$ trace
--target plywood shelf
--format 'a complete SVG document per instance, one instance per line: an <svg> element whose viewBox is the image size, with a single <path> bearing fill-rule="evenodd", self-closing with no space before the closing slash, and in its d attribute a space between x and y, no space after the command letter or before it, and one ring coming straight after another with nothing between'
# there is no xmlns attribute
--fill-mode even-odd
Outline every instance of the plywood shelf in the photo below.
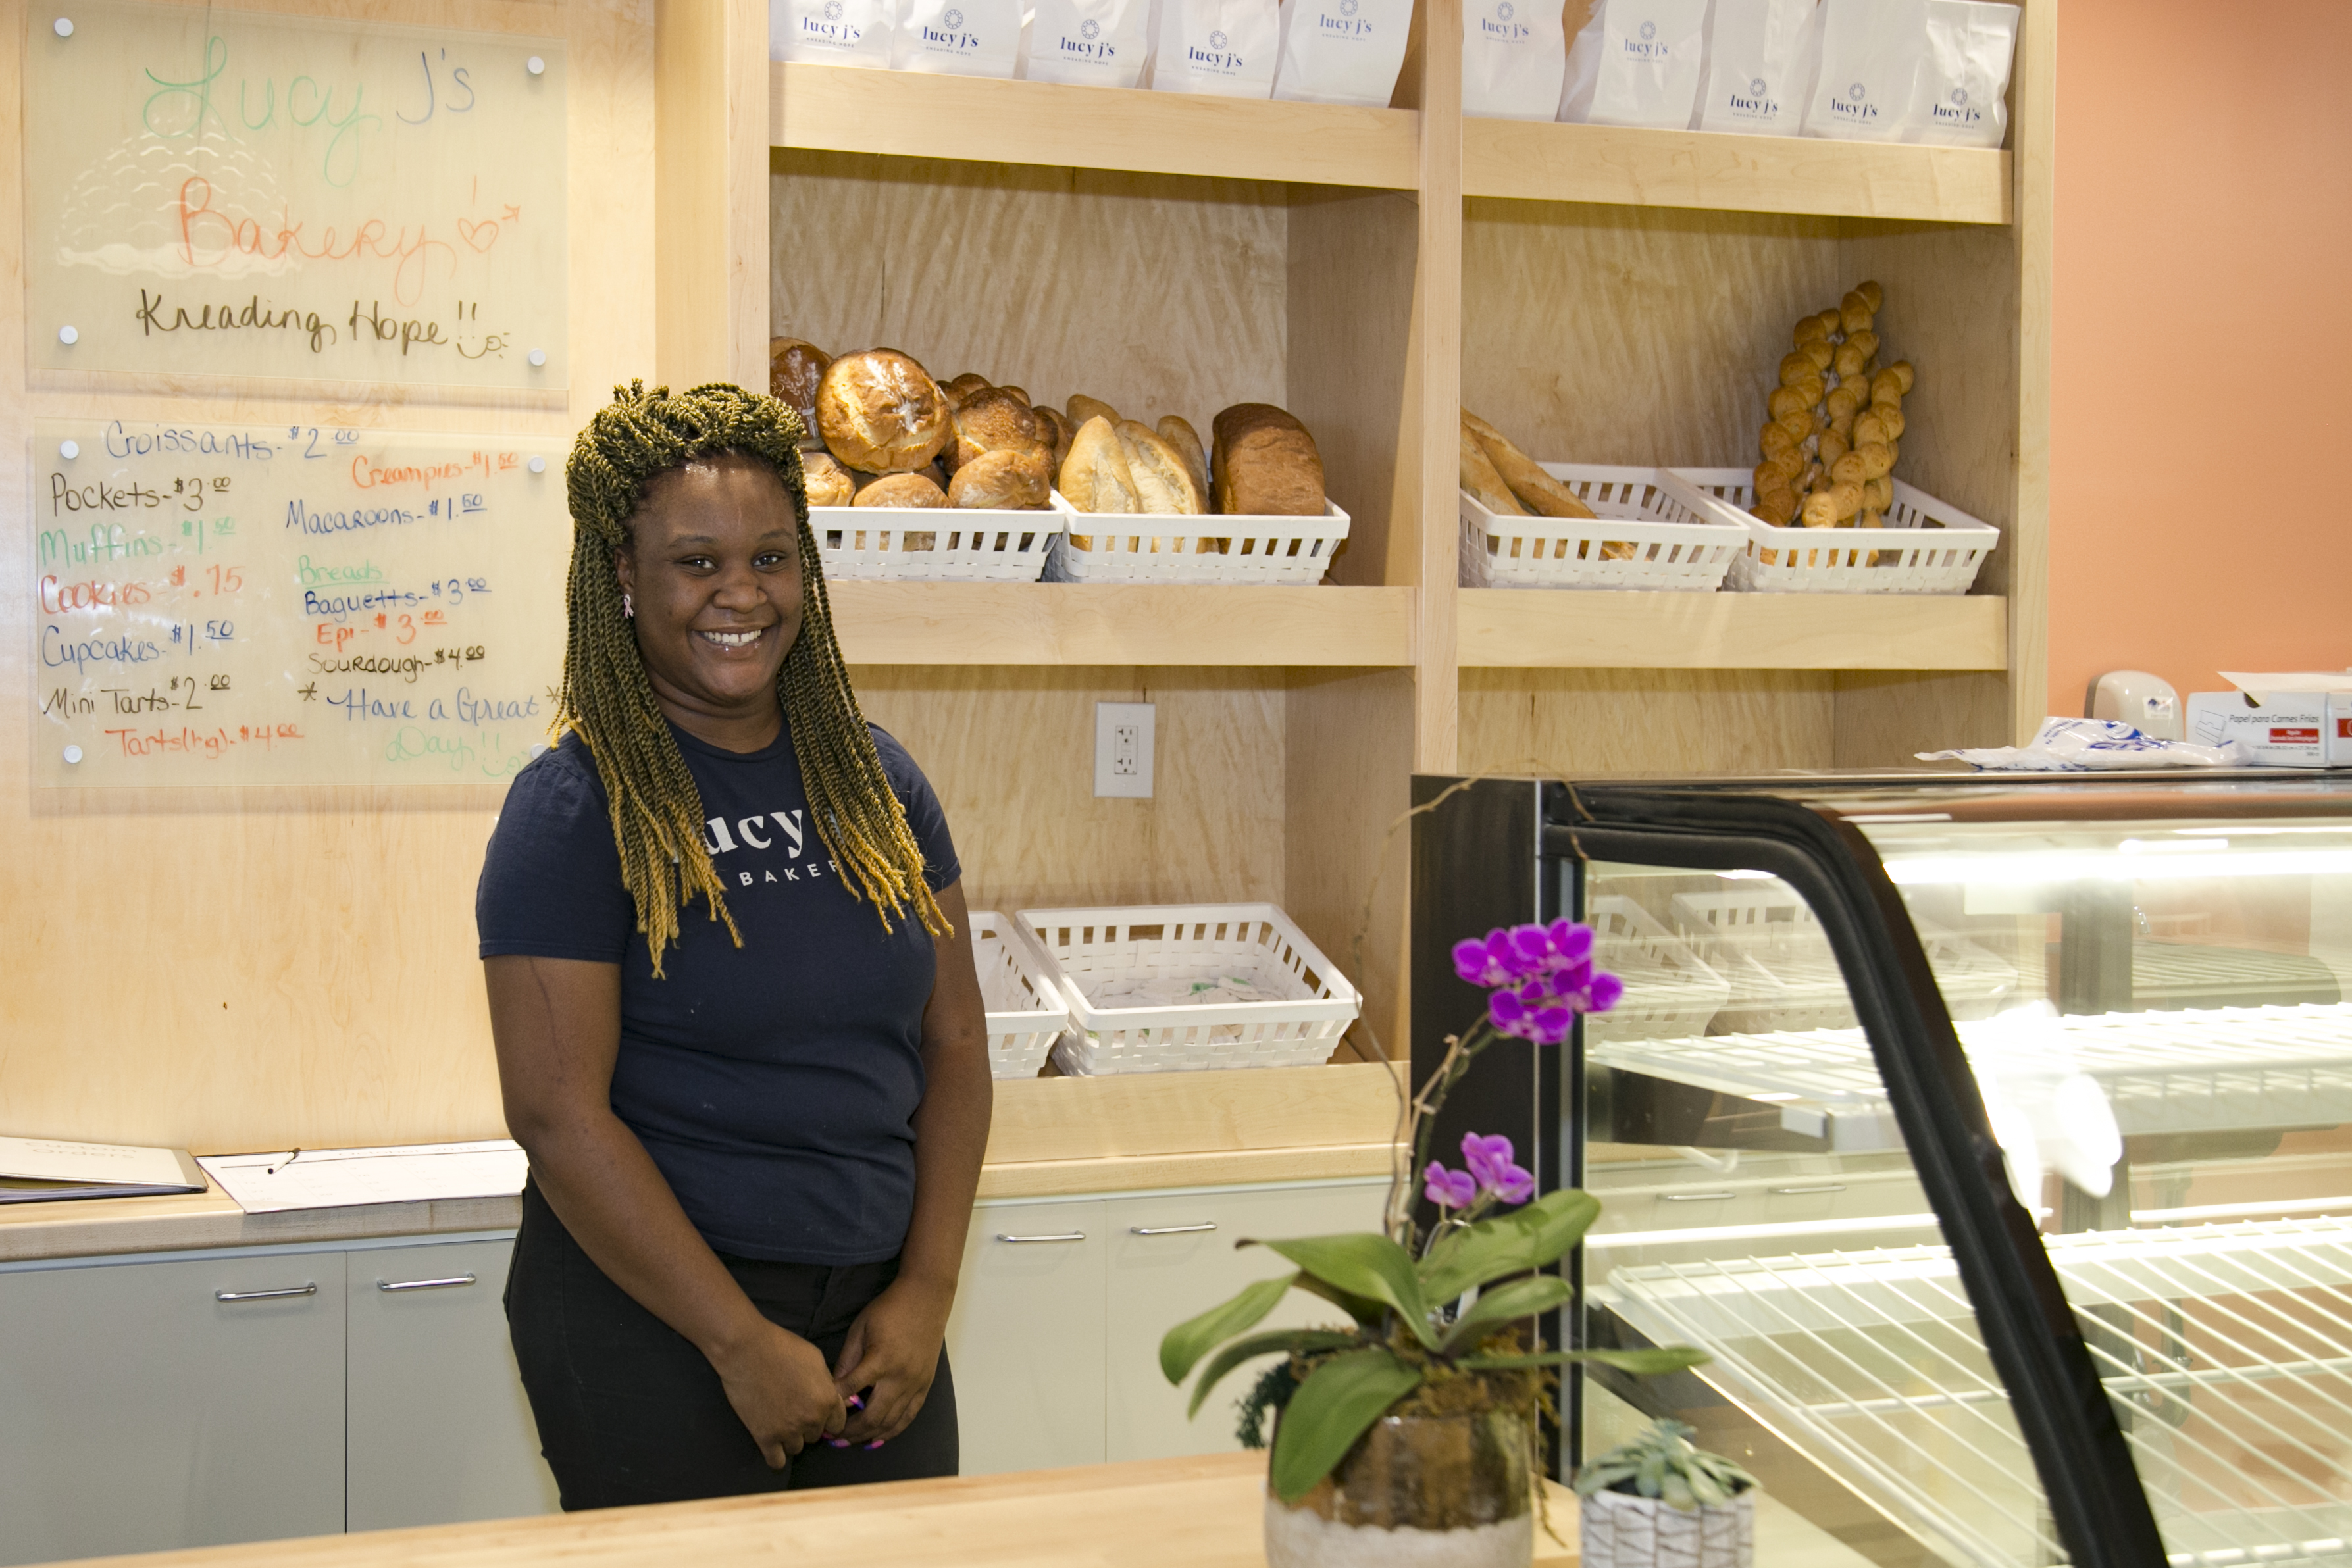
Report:
<svg viewBox="0 0 2352 1568"><path fill-rule="evenodd" d="M2008 152L1475 119L1463 124L1463 178L1466 196L1999 225L2011 222L2011 156Z"/></svg>
<svg viewBox="0 0 2352 1568"><path fill-rule="evenodd" d="M1375 188L1412 189L1418 185L1419 120L1414 111L1256 100L779 62L771 66L770 140L773 147Z"/></svg>
<svg viewBox="0 0 2352 1568"><path fill-rule="evenodd" d="M943 583L843 580L827 584L845 654L855 664L1010 664L1401 667L1412 663L1411 590L1400 588L1286 587L1040 583Z"/></svg>
<svg viewBox="0 0 2352 1568"><path fill-rule="evenodd" d="M1464 590L1459 593L1458 658L1463 667L1956 671L1999 671L2007 667L2007 601L1994 596L1906 596Z"/></svg>

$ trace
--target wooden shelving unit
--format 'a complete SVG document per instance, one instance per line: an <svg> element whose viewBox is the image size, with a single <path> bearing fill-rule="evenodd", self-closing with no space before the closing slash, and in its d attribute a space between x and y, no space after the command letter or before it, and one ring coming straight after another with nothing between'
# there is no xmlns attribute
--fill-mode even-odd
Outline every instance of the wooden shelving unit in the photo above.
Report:
<svg viewBox="0 0 2352 1568"><path fill-rule="evenodd" d="M1463 187L1465 196L2005 225L2011 220L2012 159L2008 152L1475 119L1463 125Z"/></svg>
<svg viewBox="0 0 2352 1568"><path fill-rule="evenodd" d="M926 665L1099 665L1402 668L1412 665L1412 591L1404 588L835 581L828 585L845 655L853 664Z"/></svg>
<svg viewBox="0 0 2352 1568"><path fill-rule="evenodd" d="M1756 593L1588 592L1467 589L1458 591L1458 663L1465 668L1633 668L1661 670L2000 671L2007 667L2007 601L1996 596L1840 596Z"/></svg>

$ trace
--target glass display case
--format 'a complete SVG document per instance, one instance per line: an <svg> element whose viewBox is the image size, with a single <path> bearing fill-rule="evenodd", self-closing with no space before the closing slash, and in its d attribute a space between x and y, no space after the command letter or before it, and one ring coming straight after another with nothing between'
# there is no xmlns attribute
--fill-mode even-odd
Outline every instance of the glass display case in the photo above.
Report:
<svg viewBox="0 0 2352 1568"><path fill-rule="evenodd" d="M1563 1389L1563 1468L1649 1415L1678 1415L1867 1564L2352 1563L2352 779L2207 775L2192 779L1960 778L1656 785L1482 781L1433 808L1415 825L1415 1053L1475 1015L1477 997L1433 966L1436 947L1492 925L1576 913L1597 927L1600 964L1624 978L1625 998L1568 1051L1506 1057L1454 1117L1535 1140L1545 1182L1588 1187L1604 1207L1578 1260L1582 1305L1549 1331L1572 1343L1695 1343L1714 1358L1697 1373L1649 1381L1597 1373ZM1450 781L1419 780L1425 804Z"/></svg>

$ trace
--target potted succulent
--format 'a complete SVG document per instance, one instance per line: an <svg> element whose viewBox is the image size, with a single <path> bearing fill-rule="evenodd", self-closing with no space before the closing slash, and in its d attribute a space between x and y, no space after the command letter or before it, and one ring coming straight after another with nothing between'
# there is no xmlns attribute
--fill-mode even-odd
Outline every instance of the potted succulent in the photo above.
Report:
<svg viewBox="0 0 2352 1568"><path fill-rule="evenodd" d="M1692 1568L1748 1568L1753 1560L1755 1478L1733 1462L1693 1447L1694 1428L1679 1421L1662 1418L1638 1437L1582 1466L1575 1484L1580 1498L1582 1568L1653 1568L1661 1564L1688 1564Z"/></svg>
<svg viewBox="0 0 2352 1568"><path fill-rule="evenodd" d="M1447 1055L1413 1099L1406 1125L1412 1166L1440 1218L1425 1234L1416 1221L1405 1182L1392 1182L1383 1231L1239 1244L1267 1247L1294 1268L1169 1331L1160 1346L1161 1370L1176 1385L1199 1369L1191 1410L1233 1369L1268 1354L1282 1354L1243 1402L1243 1441L1260 1447L1264 1415L1274 1411L1265 1542L1271 1568L1410 1560L1427 1568L1523 1568L1532 1558L1534 1515L1542 1509L1537 1425L1552 1368L1581 1359L1647 1375L1692 1366L1706 1358L1690 1348L1571 1352L1546 1348L1528 1332L1528 1320L1569 1301L1573 1289L1553 1269L1598 1216L1599 1203L1583 1191L1558 1191L1538 1198L1507 1137L1465 1137L1462 1169L1427 1160L1435 1113L1480 1053L1506 1036L1558 1046L1580 1014L1613 1007L1622 985L1593 967L1591 928L1566 920L1500 930L1455 946L1456 973L1489 991L1486 1011L1471 1030L1449 1040ZM1346 1315L1345 1326L1250 1333L1290 1290L1316 1294ZM1411 1542L1368 1540L1370 1531L1411 1533Z"/></svg>

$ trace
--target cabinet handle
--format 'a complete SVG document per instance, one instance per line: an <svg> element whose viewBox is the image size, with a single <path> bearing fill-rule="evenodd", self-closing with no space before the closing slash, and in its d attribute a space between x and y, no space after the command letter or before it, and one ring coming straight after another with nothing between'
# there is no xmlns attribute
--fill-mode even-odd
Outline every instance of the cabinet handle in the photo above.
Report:
<svg viewBox="0 0 2352 1568"><path fill-rule="evenodd" d="M307 1297L315 1295L319 1290L316 1282L299 1286L245 1291L215 1291L215 1297L217 1301L224 1302Z"/></svg>
<svg viewBox="0 0 2352 1568"><path fill-rule="evenodd" d="M1020 1235L998 1233L994 1239L1001 1242L1017 1244L1059 1242L1077 1242L1087 1239L1085 1233L1079 1230L1064 1233L1035 1235Z"/></svg>
<svg viewBox="0 0 2352 1568"><path fill-rule="evenodd" d="M1214 1222L1202 1222L1195 1224L1163 1227L1129 1227L1131 1234L1143 1237L1150 1237L1212 1232L1219 1228Z"/></svg>
<svg viewBox="0 0 2352 1568"><path fill-rule="evenodd" d="M376 1285L380 1291L390 1292L470 1286L477 1282L477 1276L469 1271L462 1276L389 1282L379 1281Z"/></svg>
<svg viewBox="0 0 2352 1568"><path fill-rule="evenodd" d="M1845 1190L1845 1184L1822 1184L1823 1185L1775 1186L1768 1189L1773 1195L1808 1195L1838 1193Z"/></svg>
<svg viewBox="0 0 2352 1568"><path fill-rule="evenodd" d="M1729 1191L1671 1194L1664 1195L1664 1201L1671 1203L1725 1200L1734 1198L1738 1194Z"/></svg>

